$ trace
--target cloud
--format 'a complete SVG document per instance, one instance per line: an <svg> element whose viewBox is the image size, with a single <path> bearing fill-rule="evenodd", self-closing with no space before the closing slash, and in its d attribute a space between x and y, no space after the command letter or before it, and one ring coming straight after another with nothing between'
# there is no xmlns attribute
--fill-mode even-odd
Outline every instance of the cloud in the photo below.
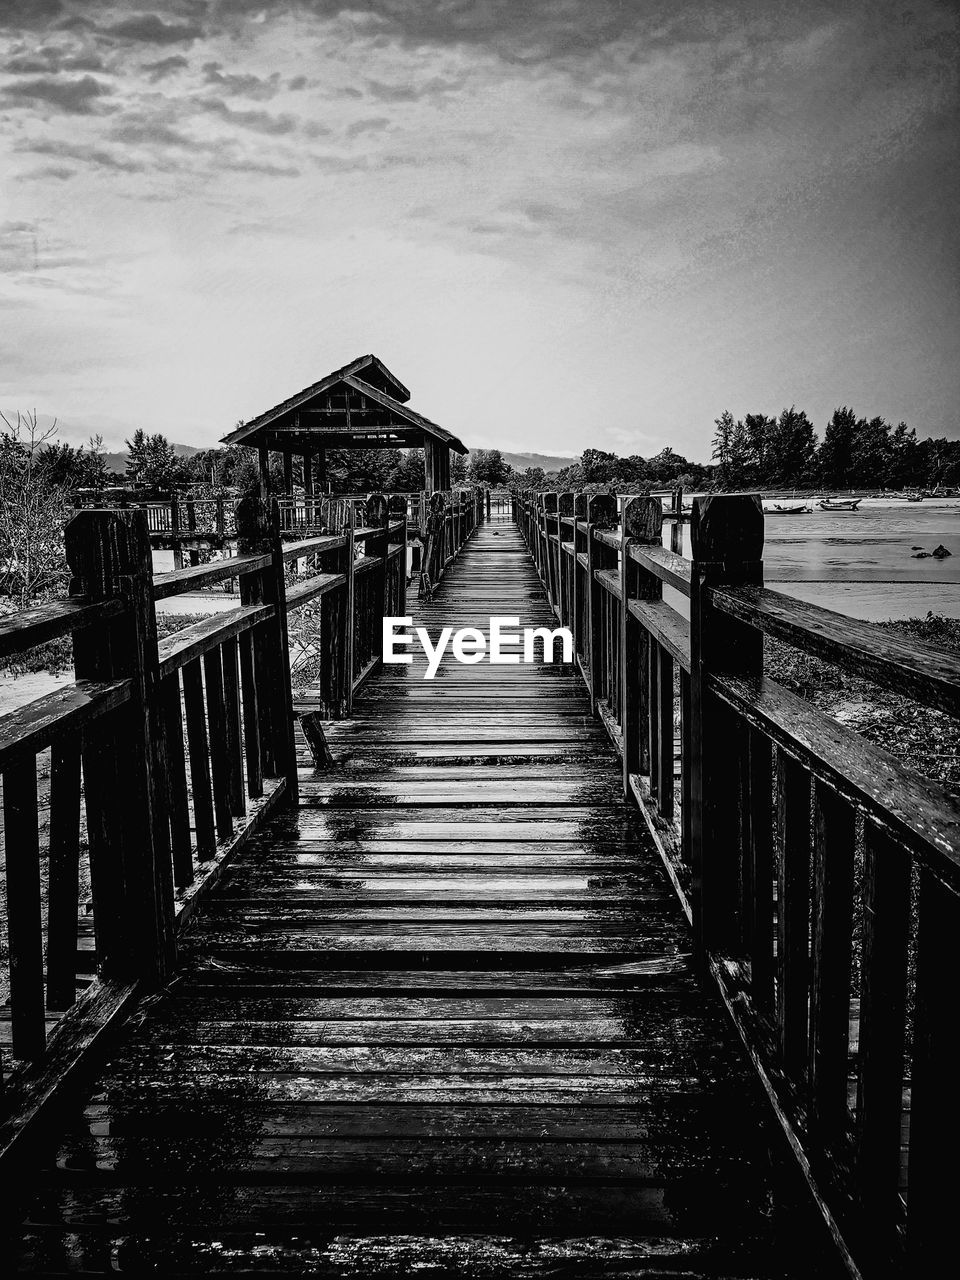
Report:
<svg viewBox="0 0 960 1280"><path fill-rule="evenodd" d="M77 81L44 77L7 85L3 91L9 105L24 105L42 103L65 112L79 114L89 114L96 99L110 93L109 87L88 74Z"/></svg>
<svg viewBox="0 0 960 1280"><path fill-rule="evenodd" d="M355 121L346 128L346 136L351 139L366 133L381 133L389 127L391 121L386 117L376 117Z"/></svg>
<svg viewBox="0 0 960 1280"><path fill-rule="evenodd" d="M267 112L254 110L233 110L221 99L200 99L198 105L205 111L218 117L228 123L246 129L275 136L291 134L297 127L297 120L289 114L273 115Z"/></svg>
<svg viewBox="0 0 960 1280"><path fill-rule="evenodd" d="M371 79L366 82L367 95L376 101L390 103L416 102L429 97L455 92L463 88L467 78L447 79L436 75L426 79L418 78L399 84L393 84Z"/></svg>
<svg viewBox="0 0 960 1280"><path fill-rule="evenodd" d="M18 175L18 181L24 181L52 179L56 181L68 180L77 176L77 170L66 166L58 165L45 165Z"/></svg>
<svg viewBox="0 0 960 1280"><path fill-rule="evenodd" d="M267 78L261 78L254 74L224 73L219 62L206 62L202 68L206 83L216 85L225 93L260 100L268 100L276 95L280 88L280 75L276 71Z"/></svg>
<svg viewBox="0 0 960 1280"><path fill-rule="evenodd" d="M156 83L189 67L189 60L181 55L172 55L155 62L144 64L143 69L147 74L151 83Z"/></svg>
<svg viewBox="0 0 960 1280"><path fill-rule="evenodd" d="M196 144L186 135L153 117L130 117L117 123L111 131L111 137L118 141L135 145L140 144L165 147L170 146L191 148Z"/></svg>
<svg viewBox="0 0 960 1280"><path fill-rule="evenodd" d="M0 9L0 28L8 27L14 29L28 27L43 27L52 19L60 15L63 11L62 0L5 0Z"/></svg>
<svg viewBox="0 0 960 1280"><path fill-rule="evenodd" d="M103 60L97 55L92 53L66 54L61 50L51 46L45 46L30 54L24 54L11 58L3 68L8 74L28 74L41 75L49 73L56 73L62 70L87 71L102 71L105 67Z"/></svg>
<svg viewBox="0 0 960 1280"><path fill-rule="evenodd" d="M307 78L303 75L298 75L288 80L286 88L291 91L298 91L304 89L307 84Z"/></svg>
<svg viewBox="0 0 960 1280"><path fill-rule="evenodd" d="M110 26L99 28L100 34L123 40L160 45L191 43L203 35L202 27L194 23L165 23L157 14L143 14L130 16Z"/></svg>
<svg viewBox="0 0 960 1280"><path fill-rule="evenodd" d="M49 139L20 143L15 150L54 157L73 160L107 170L130 173L143 171L145 165L92 144L79 144L57 139Z"/></svg>

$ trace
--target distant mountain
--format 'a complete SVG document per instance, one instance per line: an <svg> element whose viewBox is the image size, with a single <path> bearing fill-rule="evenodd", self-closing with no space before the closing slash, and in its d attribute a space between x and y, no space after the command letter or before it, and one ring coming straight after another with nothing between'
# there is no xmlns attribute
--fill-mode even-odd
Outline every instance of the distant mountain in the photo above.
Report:
<svg viewBox="0 0 960 1280"><path fill-rule="evenodd" d="M126 468L128 455L124 452L105 452L104 457L106 466L108 471L123 474ZM176 455L181 457L188 458L201 451L198 447L183 444L173 443L173 448Z"/></svg>
<svg viewBox="0 0 960 1280"><path fill-rule="evenodd" d="M541 467L545 472L559 471L577 461L577 457L569 456L545 455L534 453L517 453L502 451L503 459L517 470L521 471L529 467Z"/></svg>

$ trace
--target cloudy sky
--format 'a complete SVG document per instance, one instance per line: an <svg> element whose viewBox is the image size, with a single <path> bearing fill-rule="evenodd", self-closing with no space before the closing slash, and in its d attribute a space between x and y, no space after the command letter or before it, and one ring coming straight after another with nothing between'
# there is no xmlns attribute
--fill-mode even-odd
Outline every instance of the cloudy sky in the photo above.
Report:
<svg viewBox="0 0 960 1280"><path fill-rule="evenodd" d="M911 422L922 433L958 435L957 9L950 3L670 0L175 0L149 9L88 0L0 0L0 405L56 414L79 439L97 428L113 443L137 425L202 445L336 367L372 350L413 390L413 405L474 444L572 454L587 446L648 454L668 444L691 458L707 458L714 417L799 404L821 425L837 403Z"/></svg>

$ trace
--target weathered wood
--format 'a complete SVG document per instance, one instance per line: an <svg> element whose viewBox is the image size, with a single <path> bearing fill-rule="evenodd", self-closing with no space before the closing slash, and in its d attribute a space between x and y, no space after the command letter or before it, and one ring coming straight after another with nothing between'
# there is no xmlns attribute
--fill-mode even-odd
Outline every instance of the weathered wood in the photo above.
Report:
<svg viewBox="0 0 960 1280"><path fill-rule="evenodd" d="M886 629L762 587L719 588L712 597L716 608L825 661L829 661L922 704L960 717L960 658L954 652L916 641L902 641Z"/></svg>
<svg viewBox="0 0 960 1280"><path fill-rule="evenodd" d="M208 564L179 569L168 573L158 574L153 577L153 599L157 601L187 592L261 571L270 564L270 557L261 554L253 555L245 554L212 562Z"/></svg>
<svg viewBox="0 0 960 1280"><path fill-rule="evenodd" d="M779 748L777 754L778 933L777 938L777 1023L780 1055L787 1071L800 1075L806 1063L808 1014L810 907L810 778L805 769Z"/></svg>
<svg viewBox="0 0 960 1280"><path fill-rule="evenodd" d="M894 1234L899 1222L899 1180L903 1095L908 933L910 921L910 857L868 820L864 828L863 919L856 1115L856 1165L858 1198L883 1239L888 1256L894 1252Z"/></svg>
<svg viewBox="0 0 960 1280"><path fill-rule="evenodd" d="M46 975L47 1007L56 1010L68 1009L76 998L76 962L79 897L80 820L81 798L81 764L79 738L74 737L55 746L51 753L50 798L50 820L47 903L47 964Z"/></svg>
<svg viewBox="0 0 960 1280"><path fill-rule="evenodd" d="M79 680L73 684L53 691L0 716L0 770L7 768L9 764L23 758L35 756L59 739L76 736L85 725L123 705L131 697L131 684L128 679L99 681Z"/></svg>
<svg viewBox="0 0 960 1280"><path fill-rule="evenodd" d="M93 602L77 597L51 602L0 618L0 657L21 652L75 632L84 627L100 624L122 612L122 602L116 599Z"/></svg>
<svg viewBox="0 0 960 1280"><path fill-rule="evenodd" d="M226 641L260 624L273 616L272 605L248 605L232 610L212 615L169 636L158 645L160 674L164 678L193 660L220 646Z"/></svg>
<svg viewBox="0 0 960 1280"><path fill-rule="evenodd" d="M938 882L933 873L921 869L920 878L912 1054L907 1234L910 1265L919 1273L939 1267L953 1237L954 1187L952 1178L945 1175L960 1135L960 1111L956 1094L955 1031L953 1020L942 1015L953 999L955 939L958 901L956 891Z"/></svg>
<svg viewBox="0 0 960 1280"><path fill-rule="evenodd" d="M243 730L248 794L251 800L263 795L263 778L261 756L260 724L255 666L255 650L252 633L247 632L239 637L239 650L243 715Z"/></svg>
<svg viewBox="0 0 960 1280"><path fill-rule="evenodd" d="M72 573L71 592L93 600L123 598L125 614L101 628L83 630L74 637L74 666L77 679L131 679L131 701L110 717L112 736L100 737L102 752L84 754L92 880L113 861L119 860L121 886L120 924L115 924L114 946L101 962L113 976L161 983L175 961L176 949L173 921L173 879L168 820L163 805L163 720L152 582L152 556L143 511L80 511L66 528L66 554ZM104 776L91 788L91 769L102 771ZM98 922L98 946L106 921ZM94 885L95 912L99 889Z"/></svg>
<svg viewBox="0 0 960 1280"><path fill-rule="evenodd" d="M691 527L693 561L691 573L691 811L692 889L698 944L703 954L729 949L738 930L736 921L737 849L731 834L738 827L736 807L738 764L730 752L730 721L707 681L717 671L759 672L762 666L762 638L757 631L716 613L710 602L710 589L716 585L760 582L762 575L763 517L760 499L748 496L714 496L694 499Z"/></svg>
<svg viewBox="0 0 960 1280"><path fill-rule="evenodd" d="M224 694L221 651L217 648L205 653L203 659L203 671L208 729L212 788L217 835L220 840L228 840L233 833L233 815L231 803L231 765L228 756L228 740L227 719Z"/></svg>
<svg viewBox="0 0 960 1280"><path fill-rule="evenodd" d="M226 751L229 770L229 789L231 810L235 817L243 818L246 812L243 771L239 660L238 641L233 637L224 641L221 651L226 736Z"/></svg>
<svg viewBox="0 0 960 1280"><path fill-rule="evenodd" d="M818 1128L817 1140L828 1148L836 1148L847 1131L847 1077L849 1048L848 1037L852 956L852 912L855 829L853 808L821 782L814 784L813 831L813 874L809 1038L809 1086L812 1123Z"/></svg>
<svg viewBox="0 0 960 1280"><path fill-rule="evenodd" d="M38 823L38 795L35 759L29 757L5 767L3 774L4 843L11 1013L14 1057L30 1060L39 1058L45 1047L43 947L41 920L41 892Z"/></svg>
<svg viewBox="0 0 960 1280"><path fill-rule="evenodd" d="M190 765L190 780L196 840L196 856L199 861L210 860L216 853L216 836L214 826L214 812L204 691L200 660L196 659L182 669L183 694Z"/></svg>
<svg viewBox="0 0 960 1280"><path fill-rule="evenodd" d="M166 791L175 886L180 890L193 881L193 855L184 742L184 725L179 674L175 672L163 679L161 691L164 715L164 739Z"/></svg>
<svg viewBox="0 0 960 1280"><path fill-rule="evenodd" d="M643 572L629 554L631 546L659 544L662 525L662 507L659 499L647 497L623 499L621 511L622 546L620 560L620 594L619 631L621 682L620 724L623 743L622 770L624 795L630 795L630 774L653 774L658 723L652 675L649 696L643 697L646 684L641 675L645 669L653 673L657 659L654 644L628 607L631 600L656 599L660 596L659 583ZM670 740L672 754L672 730Z"/></svg>

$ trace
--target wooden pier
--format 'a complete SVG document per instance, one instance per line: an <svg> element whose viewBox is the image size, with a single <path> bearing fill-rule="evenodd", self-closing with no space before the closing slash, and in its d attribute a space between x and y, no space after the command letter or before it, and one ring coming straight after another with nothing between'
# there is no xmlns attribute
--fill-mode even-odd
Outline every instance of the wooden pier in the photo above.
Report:
<svg viewBox="0 0 960 1280"><path fill-rule="evenodd" d="M851 744L808 707L795 727L754 670L761 627L834 655L853 644L878 679L899 678L934 705L957 707L958 671L921 648L881 647L876 630L783 606L758 585L762 518L750 499L711 499L696 508L693 564L662 547L660 503L521 494L501 516L477 496L455 504L433 495L420 594L402 572L405 516L371 498L362 526L284 546L257 499L241 512L237 560L146 579L149 551L142 513L85 513L71 531L74 601L0 632L7 649L75 631L78 686L0 724L11 929L14 1072L8 1082L0 1157L20 1178L6 1213L10 1260L30 1274L770 1277L890 1274L911 1259L930 1259L946 1229L930 1211L949 1194L933 1182L931 1162L953 1144L958 1108L945 1073L945 930L956 920L957 802ZM409 666L382 666L379 619L406 613L426 629L488 627L492 613L574 632L573 663L444 665L430 682L418 650ZM156 646L151 600L235 573L241 605ZM285 668L287 612L319 601L328 661L314 690L294 707ZM75 996L81 759L99 979ZM48 920L40 919L34 769L51 743L57 768ZM921 871L920 945L906 1040L908 856ZM854 902L866 894L868 930L855 945L866 996L859 1003L859 1057L848 1052ZM913 1095L909 1199L900 1172L904 1091ZM853 879L856 812L867 817L866 862ZM662 598L664 584L691 600L691 621ZM313 575L291 583L290 563L308 563ZM44 1015L71 1006L47 1036Z"/></svg>

